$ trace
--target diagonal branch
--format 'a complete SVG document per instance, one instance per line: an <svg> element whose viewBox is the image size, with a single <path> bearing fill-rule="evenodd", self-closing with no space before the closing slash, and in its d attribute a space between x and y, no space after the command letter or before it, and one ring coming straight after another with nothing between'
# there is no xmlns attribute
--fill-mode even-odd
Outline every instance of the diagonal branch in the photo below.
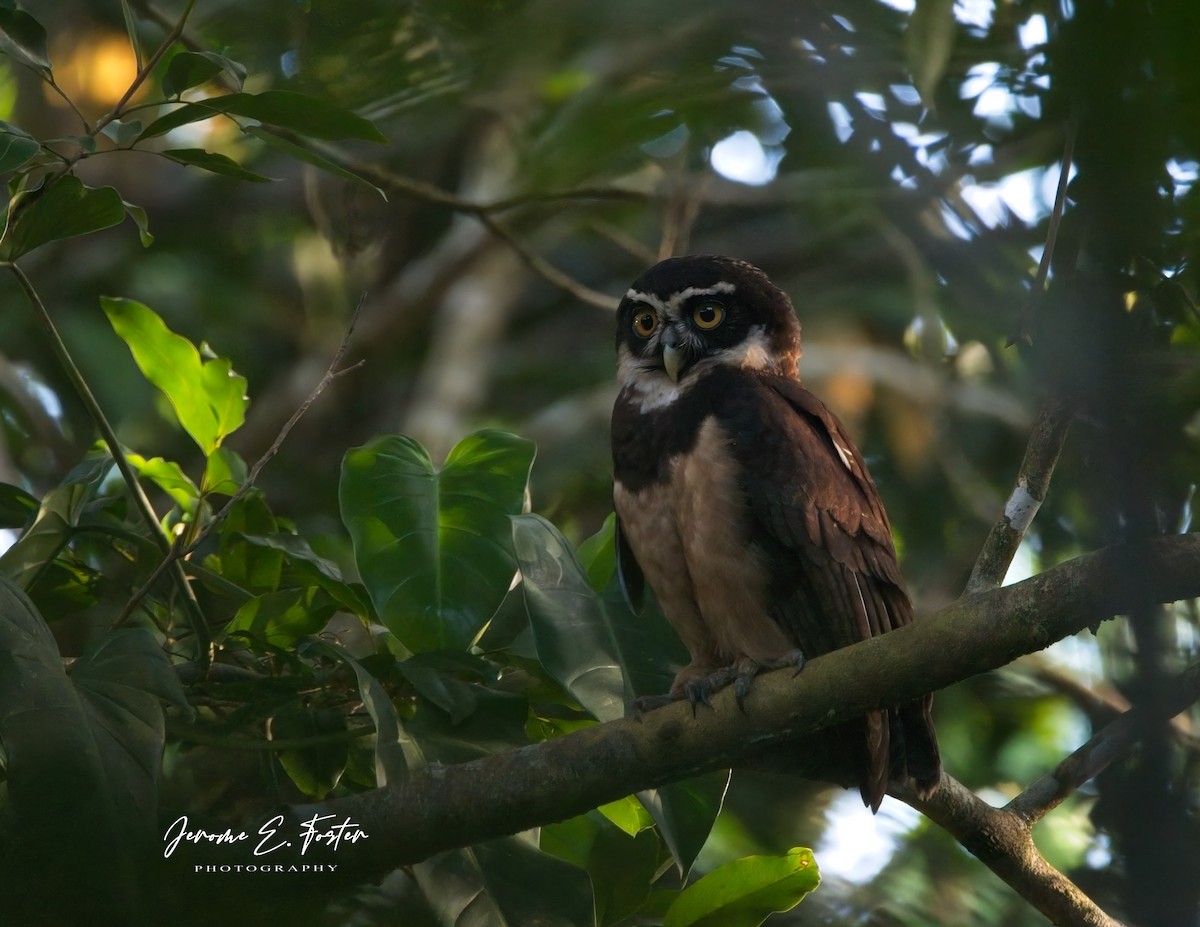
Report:
<svg viewBox="0 0 1200 927"><path fill-rule="evenodd" d="M1028 528L1046 496L1051 476L1067 436L1072 416L1064 406L1053 403L1043 408L1034 424L1016 482L1000 519L995 523L985 541L964 591L968 595L1000 585Z"/></svg>
<svg viewBox="0 0 1200 927"><path fill-rule="evenodd" d="M1009 803L1006 809L1031 826L1056 807L1073 791L1096 776L1127 750L1154 721L1168 721L1200 699L1200 663L1194 663L1166 686L1165 698L1151 706L1136 706L1119 716L1063 761L1053 772L1039 778Z"/></svg>

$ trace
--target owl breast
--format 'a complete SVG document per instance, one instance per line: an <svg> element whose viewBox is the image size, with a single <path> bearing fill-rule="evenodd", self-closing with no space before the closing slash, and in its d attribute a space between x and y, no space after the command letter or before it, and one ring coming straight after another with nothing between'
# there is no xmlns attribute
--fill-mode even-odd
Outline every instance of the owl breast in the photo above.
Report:
<svg viewBox="0 0 1200 927"><path fill-rule="evenodd" d="M622 528L664 614L689 651L693 664L676 679L676 688L693 678L746 657L765 663L795 648L771 617L764 596L770 585L760 551L751 543L746 504L738 480L739 467L729 438L713 416L702 421L692 448L669 459L666 479L631 491L618 481L613 495Z"/></svg>

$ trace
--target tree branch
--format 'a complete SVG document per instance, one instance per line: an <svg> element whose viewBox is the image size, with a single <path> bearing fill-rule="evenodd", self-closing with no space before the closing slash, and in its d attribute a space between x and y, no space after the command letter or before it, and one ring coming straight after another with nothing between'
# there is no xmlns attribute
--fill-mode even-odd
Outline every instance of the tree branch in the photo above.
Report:
<svg viewBox="0 0 1200 927"><path fill-rule="evenodd" d="M1034 424L1020 468L1017 481L1009 497L1000 520L995 523L984 543L963 594L969 595L1000 585L1029 526L1046 496L1051 476L1067 436L1072 416L1064 406L1051 403L1040 412Z"/></svg>
<svg viewBox="0 0 1200 927"><path fill-rule="evenodd" d="M1147 601L1168 602L1200 595L1200 533L1117 546L1077 558L1023 582L963 598L907 627L812 660L799 676L784 670L760 677L739 713L731 690L721 691L694 718L687 703L674 704L635 720L619 720L512 751L453 766L432 765L387 788L287 810L279 835L301 833L301 823L319 813L334 822L352 819L370 835L367 840L299 855L300 840L268 857L271 863L337 863L336 880L359 881L448 850L574 816L608 801L703 772L743 764L773 745L798 739L878 706L901 702L995 668ZM1058 924L1113 925L1062 876L1029 852L1028 827L977 829L978 804L962 787L952 783L929 810L934 819L964 840L986 863ZM233 859L232 847L187 847L172 856L171 865L264 863L246 848L243 859ZM794 744L798 765L807 758L804 741Z"/></svg>

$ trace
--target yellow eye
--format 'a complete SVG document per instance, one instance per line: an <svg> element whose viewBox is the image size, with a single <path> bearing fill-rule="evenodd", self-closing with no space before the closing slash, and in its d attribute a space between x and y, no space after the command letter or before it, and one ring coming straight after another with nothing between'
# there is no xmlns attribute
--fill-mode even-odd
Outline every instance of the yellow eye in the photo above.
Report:
<svg viewBox="0 0 1200 927"><path fill-rule="evenodd" d="M633 320L633 328L636 334L643 338L648 338L654 333L658 326L659 321L657 316L652 310L642 310L635 313Z"/></svg>
<svg viewBox="0 0 1200 927"><path fill-rule="evenodd" d="M693 310L692 320L696 327L702 330L711 330L721 325L725 318L725 309L719 302L703 302Z"/></svg>

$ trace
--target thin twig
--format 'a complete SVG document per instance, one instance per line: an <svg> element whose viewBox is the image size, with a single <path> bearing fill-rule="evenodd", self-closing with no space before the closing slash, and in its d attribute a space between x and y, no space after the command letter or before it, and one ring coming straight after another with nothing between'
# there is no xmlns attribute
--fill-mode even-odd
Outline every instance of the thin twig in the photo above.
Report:
<svg viewBox="0 0 1200 927"><path fill-rule="evenodd" d="M220 510L214 514L188 545L171 547L163 559L130 598L113 624L114 628L123 626L166 569L179 565L179 561L193 553L200 545L224 520L236 504L241 501L253 487L262 470L278 452L287 436L324 390L336 379L360 367L364 362L360 361L346 368L338 369L347 350L365 301L365 295L356 306L341 343L321 379L280 430L273 442L251 467L246 479Z"/></svg>
<svg viewBox="0 0 1200 927"><path fill-rule="evenodd" d="M170 561L172 545L162 530L157 516L112 427L82 374L70 354L38 293L22 269L16 263L7 263L7 267L13 273L35 312L36 317L46 333L59 364L64 370L100 433L127 486L151 538ZM182 596L190 627L195 637L196 659L205 664L210 658L211 640L205 619L191 586L181 567L177 563L172 573L175 584Z"/></svg>
<svg viewBox="0 0 1200 927"><path fill-rule="evenodd" d="M107 125L120 117L124 108L133 96L151 74L157 65L183 33L187 21L197 0L187 0L182 14L140 70L112 109L95 124L92 134L98 133Z"/></svg>
<svg viewBox="0 0 1200 927"><path fill-rule="evenodd" d="M556 267L523 244L515 235L508 224L486 212L476 214L480 222L493 234L505 242L532 271L579 300L595 307L611 311L616 310L619 300L588 287Z"/></svg>
<svg viewBox="0 0 1200 927"><path fill-rule="evenodd" d="M1066 407L1051 403L1040 412L1034 424L1016 482L1000 518L989 532L967 583L964 594L972 594L1001 583L1028 527L1046 496L1051 476L1065 441L1073 417Z"/></svg>
<svg viewBox="0 0 1200 927"><path fill-rule="evenodd" d="M1063 216L1067 189L1077 133L1077 122L1073 117L1067 124L1065 142L1055 200L1049 223L1046 240L1035 279L1021 309L1016 329L1007 342L1009 347L1017 343L1032 344L1033 317L1044 294L1046 282Z"/></svg>
<svg viewBox="0 0 1200 927"><path fill-rule="evenodd" d="M375 724L366 724L335 731L303 737L262 740L217 733L189 725L181 724L168 720L166 724L167 733L174 740L227 750L274 752L303 749L345 743L376 732Z"/></svg>

